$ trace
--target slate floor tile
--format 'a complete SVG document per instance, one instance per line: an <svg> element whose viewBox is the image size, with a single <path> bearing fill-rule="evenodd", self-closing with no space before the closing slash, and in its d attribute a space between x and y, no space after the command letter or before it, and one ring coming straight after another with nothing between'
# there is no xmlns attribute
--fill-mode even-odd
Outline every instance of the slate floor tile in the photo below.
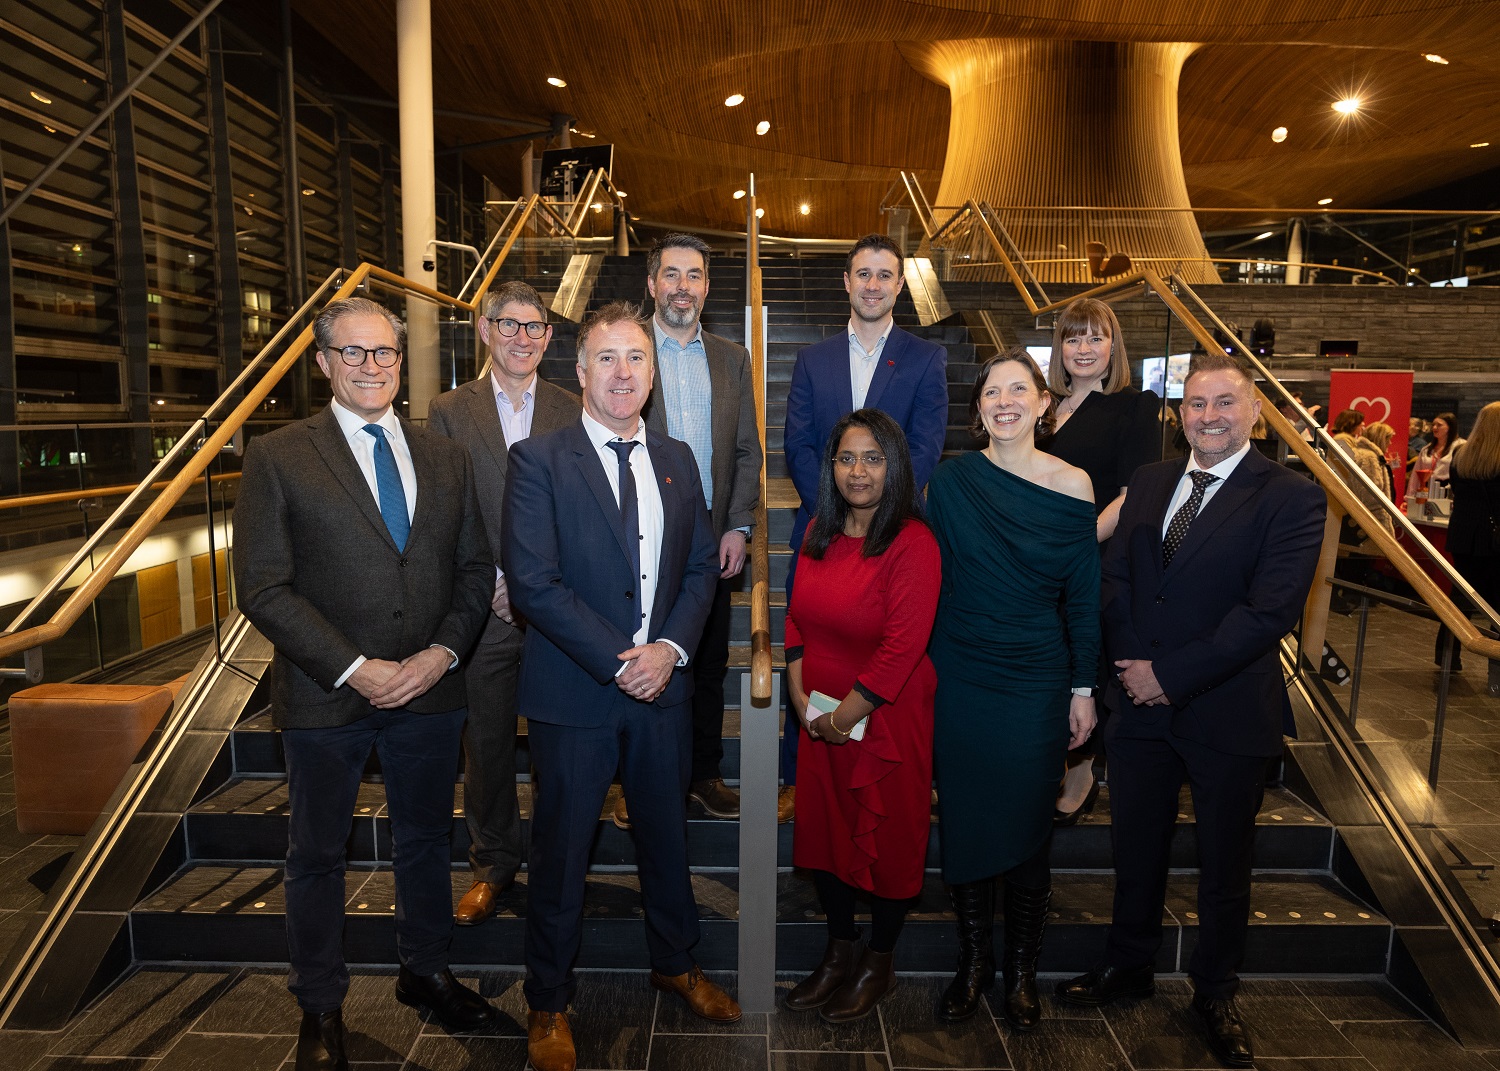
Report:
<svg viewBox="0 0 1500 1071"><path fill-rule="evenodd" d="M402 1065L402 1071L464 1071L468 1069L491 1068L496 1069L521 1068L526 1066L526 1042L524 1038L510 1037L445 1037L424 1035L418 1039L406 1063Z"/></svg>
<svg viewBox="0 0 1500 1071"><path fill-rule="evenodd" d="M737 1035L715 1036L701 1035L658 1035L653 1040L648 1071L709 1071L713 1069L745 1069L766 1067L768 1062L767 1038L763 1035ZM585 1066L580 1059L579 1068Z"/></svg>
<svg viewBox="0 0 1500 1071"><path fill-rule="evenodd" d="M878 1006L887 1041L892 1068L1009 1069L1011 1065L994 1020L982 1015L960 1024L945 1024L935 1018L933 1011L939 995L949 982L944 976L905 978Z"/></svg>
<svg viewBox="0 0 1500 1071"><path fill-rule="evenodd" d="M770 1054L770 1071L888 1071L889 1065L884 1054L877 1052L779 1051L773 1050Z"/></svg>
<svg viewBox="0 0 1500 1071"><path fill-rule="evenodd" d="M1339 1031L1302 992L1294 981L1250 979L1242 983L1237 999L1240 1010L1248 1025L1257 1057L1356 1057L1360 1054Z"/></svg>
<svg viewBox="0 0 1500 1071"><path fill-rule="evenodd" d="M350 1061L400 1064L405 1059L424 1026L417 1012L397 1001L394 994L395 973L385 974L362 974L353 976L343 1007L346 1036L346 1051Z"/></svg>
<svg viewBox="0 0 1500 1071"><path fill-rule="evenodd" d="M768 1018L771 1051L789 1050L804 1053L827 1052L884 1052L885 1041L879 1016L874 1015L846 1024L831 1024L823 1021L816 1010L802 1012L787 1010L781 1003L788 991L801 979L802 975L784 975L778 977L777 993L778 1011Z"/></svg>
<svg viewBox="0 0 1500 1071"><path fill-rule="evenodd" d="M253 1037L243 1035L215 1035L188 1033L153 1067L153 1071L276 1071L289 1056L294 1055L296 1039L283 1036Z"/></svg>
<svg viewBox="0 0 1500 1071"><path fill-rule="evenodd" d="M1016 1071L1130 1071L1123 1052L1104 1020L1044 1019L1036 1030L1027 1034L1006 1030L1004 1044Z"/></svg>
<svg viewBox="0 0 1500 1071"><path fill-rule="evenodd" d="M215 1001L193 1026L192 1032L210 1034L241 1034L295 1036L299 1030L301 1014L294 998L286 988L287 976L284 970L246 970L231 978Z"/></svg>
<svg viewBox="0 0 1500 1071"><path fill-rule="evenodd" d="M1214 1068L1218 1065L1205 1043L1196 1017L1190 1012L1191 986L1185 979L1157 979L1157 996L1152 998L1109 1005L1104 1010L1104 1016L1131 1065L1136 1070Z"/></svg>
<svg viewBox="0 0 1500 1071"><path fill-rule="evenodd" d="M161 1057L199 1019L221 993L234 970L202 971L140 970L125 979L79 1019L53 1046L54 1055Z"/></svg>
<svg viewBox="0 0 1500 1071"><path fill-rule="evenodd" d="M1365 1059L1379 1071L1410 1071L1415 1068L1430 1068L1445 1071L1490 1071L1492 1066L1482 1054L1465 1050L1450 1037L1429 1021L1406 1022L1349 1022L1340 1024L1340 1029Z"/></svg>
<svg viewBox="0 0 1500 1071"><path fill-rule="evenodd" d="M652 1024L659 1016L656 991L648 985L645 972L580 972L578 985L570 1015L579 1067L593 1069L642 1069L647 1067L652 1043Z"/></svg>
<svg viewBox="0 0 1500 1071"><path fill-rule="evenodd" d="M1410 1002L1388 983L1376 981L1299 980L1296 986L1326 1018L1333 1022L1358 1021L1416 1020L1425 1018Z"/></svg>

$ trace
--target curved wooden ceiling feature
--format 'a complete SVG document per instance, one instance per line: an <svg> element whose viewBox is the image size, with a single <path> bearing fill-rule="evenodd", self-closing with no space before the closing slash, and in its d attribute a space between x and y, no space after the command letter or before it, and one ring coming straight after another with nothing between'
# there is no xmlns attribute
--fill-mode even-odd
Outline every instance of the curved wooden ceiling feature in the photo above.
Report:
<svg viewBox="0 0 1500 1071"><path fill-rule="evenodd" d="M1171 209L1190 208L1178 142L1177 117L1178 81L1183 64L1198 46L1187 43L1127 43L979 39L904 46L903 52L930 76L949 85L952 96L948 148L937 202L946 206L971 198L997 205L1124 206ZM1000 218L1042 281L1091 281L1087 265L1055 261L1084 256L1085 242L1102 242L1111 254L1124 253L1134 258L1203 260L1208 255L1192 213L1099 215L1000 211ZM1189 263L1182 269L1190 280L1218 281L1210 264Z"/></svg>
<svg viewBox="0 0 1500 1071"><path fill-rule="evenodd" d="M1338 207L1371 207L1500 165L1500 0L985 0L767 0L748 6L713 0L577 0L563 8L536 0L433 2L434 82L438 108L547 121L555 111L577 116L577 127L616 144L616 178L638 217L736 230L743 226L743 205L731 196L754 170L766 209L765 230L793 236L845 237L884 227L877 205L900 169L917 172L930 195L938 190L954 120L946 84L909 58L949 41L1014 39L1200 44L1181 69L1177 117L1185 188L1195 204L1306 207L1329 195ZM396 94L395 0L295 0L296 11L392 94ZM514 194L521 145L472 150L465 158ZM439 117L437 134L449 146L513 134L517 128ZM1357 123L1333 124L1329 104L1349 85L1363 85L1369 99ZM1074 151L1071 116L1036 147L1062 159ZM344 59L337 55L298 56L302 71ZM1288 125L1288 140L1273 144L1270 130ZM747 97L737 109L722 104L735 91ZM546 85L551 74L568 79L565 90ZM1427 63L1426 52L1442 54L1449 65ZM771 121L770 134L753 133L759 119Z"/></svg>

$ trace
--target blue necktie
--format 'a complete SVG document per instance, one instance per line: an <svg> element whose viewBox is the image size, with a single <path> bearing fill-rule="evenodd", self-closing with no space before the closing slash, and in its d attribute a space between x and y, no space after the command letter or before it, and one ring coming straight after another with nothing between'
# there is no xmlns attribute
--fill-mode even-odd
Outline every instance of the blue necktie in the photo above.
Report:
<svg viewBox="0 0 1500 1071"><path fill-rule="evenodd" d="M607 444L617 453L619 464L619 502L626 542L632 553L632 564L635 576L639 576L641 535L639 525L637 488L630 462L631 453L636 445L636 441L613 441Z"/></svg>
<svg viewBox="0 0 1500 1071"><path fill-rule="evenodd" d="M390 534L398 550L404 551L410 532L410 524L403 484L393 452L386 439L384 428L372 423L364 426L363 430L369 433L374 440L374 459L380 511Z"/></svg>

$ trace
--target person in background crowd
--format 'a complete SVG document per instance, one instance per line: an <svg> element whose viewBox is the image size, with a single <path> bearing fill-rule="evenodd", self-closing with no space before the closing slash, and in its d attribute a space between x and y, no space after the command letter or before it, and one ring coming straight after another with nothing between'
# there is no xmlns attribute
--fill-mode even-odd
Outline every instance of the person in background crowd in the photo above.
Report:
<svg viewBox="0 0 1500 1071"><path fill-rule="evenodd" d="M1387 533L1394 536L1394 529L1390 514L1392 507L1390 474L1383 451L1364 435L1365 418L1358 410L1347 409L1340 412L1334 421L1332 428L1335 440L1343 449L1345 457L1335 459L1345 471L1347 483ZM1379 493L1371 492L1360 481L1348 475L1354 468L1362 472L1379 488ZM1365 532L1358 532L1352 541L1358 543L1366 538Z"/></svg>
<svg viewBox="0 0 1500 1071"><path fill-rule="evenodd" d="M798 811L794 832L794 865L811 869L829 930L823 962L787 995L786 1007L797 1011L821 1008L823 1020L842 1023L866 1016L894 984L893 952L910 901L920 893L930 830L934 672L926 651L938 598L941 565L936 542L925 524L903 433L887 413L866 407L836 423L825 454L815 515L802 546L803 562L785 625L789 696L793 709L805 713L807 739L799 746ZM872 930L856 962L855 904L858 892L871 898ZM838 706L821 714L807 706L814 690Z"/></svg>
<svg viewBox="0 0 1500 1071"><path fill-rule="evenodd" d="M785 587L789 598L793 590L800 546L817 497L822 460L833 425L855 409L876 408L888 413L905 432L917 489L924 487L942 456L948 412L947 353L942 345L918 337L894 324L894 307L904 284L904 258L895 242L883 234L870 234L857 241L848 254L844 281L852 310L846 331L799 350L788 390L783 442L787 469L800 499L788 545L793 556ZM778 808L781 821L790 820L795 808L796 749L800 735L795 714L788 708L781 761L784 784Z"/></svg>
<svg viewBox="0 0 1500 1071"><path fill-rule="evenodd" d="M1490 402L1480 410L1468 439L1451 453L1450 492L1453 500L1446 545L1457 569L1481 597L1493 608L1500 609L1500 402ZM1442 649L1451 632L1440 623L1433 660L1441 666ZM1462 669L1461 649L1455 645L1452 664L1454 670Z"/></svg>
<svg viewBox="0 0 1500 1071"><path fill-rule="evenodd" d="M1041 449L1087 473L1093 489L1097 540L1102 544L1112 536L1130 478L1139 467L1161 459L1162 426L1160 420L1161 398L1152 391L1132 388L1126 348L1115 313L1107 303L1092 299L1077 299L1062 309L1054 329L1051 361L1047 376L1048 387L1056 398L1054 433L1039 444ZM1060 826L1072 825L1094 804L1099 788L1093 769L1098 733L1070 752L1053 819Z"/></svg>
<svg viewBox="0 0 1500 1071"><path fill-rule="evenodd" d="M967 453L940 466L928 488L929 517L942 554L942 592L929 653L938 672L934 744L943 871L957 917L960 951L957 975L940 999L936 1015L949 1023L973 1017L995 977L993 934L996 876L1004 878L1005 945L1003 1015L1014 1030L1034 1030L1042 1015L1034 978L1051 897L1050 853L1058 771L1068 749L1084 742L1095 726L1094 688L1099 675L1099 555L1092 485L1088 473L1036 448L1050 432L1052 394L1027 351L1015 347L985 362L976 378L970 400L971 430L989 441L984 451Z"/></svg>
<svg viewBox="0 0 1500 1071"><path fill-rule="evenodd" d="M479 335L490 353L489 373L432 400L427 427L469 449L488 540L498 575L502 540L502 513L510 447L531 435L542 435L577 421L580 402L575 395L541 378L537 370L553 335L542 300L534 287L513 279L486 293L478 322ZM463 805L469 837L470 887L454 910L458 925L477 925L494 914L497 895L512 884L524 858L516 787L517 687L524 634L511 609L504 575L497 578L491 613L465 668L469 713L464 729Z"/></svg>
<svg viewBox="0 0 1500 1071"><path fill-rule="evenodd" d="M1451 412L1444 412L1434 417L1431 423L1431 441L1418 452L1412 461L1407 491L1408 496L1415 495L1419 489L1432 490L1434 484L1445 489L1448 483L1453 451L1465 441L1461 438L1454 439L1457 427L1457 417Z"/></svg>

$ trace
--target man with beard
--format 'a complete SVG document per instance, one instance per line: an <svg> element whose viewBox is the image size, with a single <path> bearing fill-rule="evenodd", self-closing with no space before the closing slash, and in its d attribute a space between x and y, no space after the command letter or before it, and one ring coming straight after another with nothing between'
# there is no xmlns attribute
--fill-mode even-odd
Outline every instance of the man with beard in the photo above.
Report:
<svg viewBox="0 0 1500 1071"><path fill-rule="evenodd" d="M908 443L916 486L924 487L941 458L947 425L948 401L945 349L939 344L919 338L893 324L893 308L904 284L902 252L889 237L872 233L860 239L848 254L843 282L850 298L851 314L847 330L801 350L796 359L788 395L784 432L785 463L800 499L789 544L793 557L786 586L790 598L798 553L817 498L822 459L832 427L852 411L868 407L883 410L901 426ZM789 708L783 743L783 812L790 816L800 718Z"/></svg>
<svg viewBox="0 0 1500 1071"><path fill-rule="evenodd" d="M748 351L742 346L702 329L700 320L709 287L708 268L711 247L695 236L674 232L657 241L648 256L647 291L656 304L653 325L658 369L645 416L647 429L688 443L697 463L718 549L719 580L707 623L690 663L694 682L692 762L689 796L716 818L738 818L739 798L722 780L724 693L731 615L731 593L742 570L759 495L759 477L762 461ZM612 819L622 828L630 827L626 797L619 796Z"/></svg>
<svg viewBox="0 0 1500 1071"><path fill-rule="evenodd" d="M1105 727L1116 878L1112 919L1102 965L1057 987L1060 1000L1089 1007L1154 993L1154 965L1163 940L1162 916L1171 842L1183 780L1191 783L1199 852L1198 937L1188 969L1195 991L1192 1006L1218 1059L1234 1068L1254 1065L1250 1036L1234 1000L1248 929L1254 820L1261 804L1268 761L1282 752L1282 712L1285 695L1278 655L1279 641L1296 625L1314 574L1324 533L1326 496L1319 486L1251 450L1248 436L1261 411L1253 380L1239 362L1221 353L1195 356L1185 384L1182 414L1191 457L1144 466L1132 477L1117 528L1102 560L1105 651L1116 672L1104 695L1115 715Z"/></svg>

